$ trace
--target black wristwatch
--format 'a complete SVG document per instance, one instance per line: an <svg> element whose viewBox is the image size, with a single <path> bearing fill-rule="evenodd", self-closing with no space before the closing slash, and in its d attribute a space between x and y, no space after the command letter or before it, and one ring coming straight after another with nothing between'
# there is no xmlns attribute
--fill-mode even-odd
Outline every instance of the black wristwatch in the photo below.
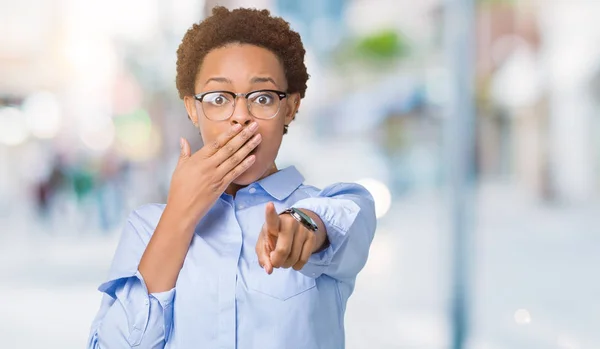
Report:
<svg viewBox="0 0 600 349"><path fill-rule="evenodd" d="M292 207L287 209L280 213L281 214L289 214L306 228L311 231L315 232L319 229L317 225L312 218L304 213L298 209Z"/></svg>

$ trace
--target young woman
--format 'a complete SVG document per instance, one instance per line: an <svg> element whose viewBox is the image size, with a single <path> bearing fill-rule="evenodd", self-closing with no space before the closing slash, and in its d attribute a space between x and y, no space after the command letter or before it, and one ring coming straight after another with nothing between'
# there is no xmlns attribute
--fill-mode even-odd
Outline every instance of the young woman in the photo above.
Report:
<svg viewBox="0 0 600 349"><path fill-rule="evenodd" d="M192 155L188 141L182 138L180 158L172 177L167 203L144 205L130 214L115 254L108 280L98 288L104 293L100 309L92 325L88 348L229 348L250 349L315 348L332 349L344 347L344 314L347 301L353 290L357 274L365 264L376 225L373 199L365 189L354 183L336 183L322 190L303 184L303 176L293 167L278 169L275 162L282 139L295 115L305 94L308 76L304 62L305 51L299 35L281 18L272 17L267 10L242 9L232 10L217 6L208 18L188 30L177 52L177 87L191 121L199 129L204 146Z"/></svg>

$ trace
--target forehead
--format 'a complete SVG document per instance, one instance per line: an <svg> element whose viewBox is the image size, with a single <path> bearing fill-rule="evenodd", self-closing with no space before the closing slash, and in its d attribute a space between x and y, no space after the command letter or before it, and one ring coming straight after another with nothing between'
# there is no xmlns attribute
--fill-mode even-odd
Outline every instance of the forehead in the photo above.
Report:
<svg viewBox="0 0 600 349"><path fill-rule="evenodd" d="M252 79L256 77L271 77L279 85L283 87L287 86L283 65L277 55L267 49L255 45L235 43L211 50L205 57L201 65L196 78L196 86L204 87L205 81L212 77L223 77L231 81L235 85L240 85L249 84Z"/></svg>

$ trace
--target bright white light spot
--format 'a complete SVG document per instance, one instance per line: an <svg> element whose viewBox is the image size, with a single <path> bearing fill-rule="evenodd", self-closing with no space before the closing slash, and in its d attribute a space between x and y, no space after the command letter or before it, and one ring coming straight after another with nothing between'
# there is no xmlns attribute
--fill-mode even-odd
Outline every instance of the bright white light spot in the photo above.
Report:
<svg viewBox="0 0 600 349"><path fill-rule="evenodd" d="M491 85L491 94L495 101L505 106L514 108L526 106L530 106L536 103L540 97L543 86L534 51L527 46L523 45L516 49L513 53L509 55L502 67L495 75Z"/></svg>
<svg viewBox="0 0 600 349"><path fill-rule="evenodd" d="M55 137L60 129L62 118L62 114L60 105L57 99L52 93L46 92L40 92L30 96L23 102L23 110L27 125L31 133L36 137L44 139L47 139Z"/></svg>
<svg viewBox="0 0 600 349"><path fill-rule="evenodd" d="M87 34L83 31L74 31L69 33L65 40L65 57L69 67L75 75L80 78L84 78L88 81L97 84L106 83L112 80L115 68L117 57L111 42L109 38L105 35L97 34Z"/></svg>
<svg viewBox="0 0 600 349"><path fill-rule="evenodd" d="M514 316L515 322L520 325L525 325L531 323L532 319L530 314L528 310L524 309L519 309L515 312Z"/></svg>
<svg viewBox="0 0 600 349"><path fill-rule="evenodd" d="M87 122L81 127L80 133L80 137L83 143L91 150L99 152L104 152L113 144L115 137L115 128L111 119L107 117L105 118L99 118L93 121Z"/></svg>
<svg viewBox="0 0 600 349"><path fill-rule="evenodd" d="M23 113L19 109L12 107L5 108L0 108L0 143L10 146L15 146L21 144L27 140L29 133L24 118Z"/></svg>
<svg viewBox="0 0 600 349"><path fill-rule="evenodd" d="M383 183L375 179L370 178L366 178L355 182L363 186L370 192L374 199L375 203L376 217L379 218L383 217L389 210L391 206L392 198L391 193L388 187Z"/></svg>

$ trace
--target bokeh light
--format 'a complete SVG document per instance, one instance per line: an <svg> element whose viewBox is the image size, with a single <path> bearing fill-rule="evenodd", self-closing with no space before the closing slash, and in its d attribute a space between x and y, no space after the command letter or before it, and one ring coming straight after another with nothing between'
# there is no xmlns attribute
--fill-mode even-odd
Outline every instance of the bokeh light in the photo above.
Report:
<svg viewBox="0 0 600 349"><path fill-rule="evenodd" d="M465 305L468 310L466 347L480 349L571 349L600 348L597 270L600 223L600 80L600 0L498 0L458 1L430 0L200 0L25 0L0 2L0 58L0 263L0 298L12 301L0 307L1 348L72 348L85 346L91 321L101 299L96 287L104 281L127 215L142 204L166 202L181 136L189 140L193 153L202 146L202 139L189 121L176 87L176 52L186 31L210 12L212 6L268 8L299 32L306 50L305 63L310 77L301 107L275 159L279 168L295 165L309 184L321 189L338 182L358 181L373 195L378 221L366 266L359 275L345 318L347 349L378 348L452 348L452 288L451 255L467 256ZM463 192L474 202L448 200L450 176L457 165L471 174ZM446 145L463 136L475 140L468 164ZM459 3L472 5L473 29L467 20L449 20ZM475 114L469 128L449 111L460 105ZM464 233L473 239L466 251L459 248L459 220L464 218ZM473 81L473 97L456 98L469 89L456 87L460 81ZM457 56L473 52L468 65ZM449 38L458 30L466 41Z"/></svg>
<svg viewBox="0 0 600 349"><path fill-rule="evenodd" d="M515 322L520 325L525 325L530 324L532 320L530 312L526 309L519 309L515 312L514 316Z"/></svg>
<svg viewBox="0 0 600 349"><path fill-rule="evenodd" d="M116 132L113 121L108 117L97 116L99 117L85 119L80 128L80 139L90 150L101 153L107 151L114 141Z"/></svg>
<svg viewBox="0 0 600 349"><path fill-rule="evenodd" d="M355 182L365 187L371 194L375 202L376 217L379 218L383 217L389 210L391 206L392 200L392 196L390 191L388 187L382 182L378 180L370 178L364 178Z"/></svg>
<svg viewBox="0 0 600 349"><path fill-rule="evenodd" d="M7 107L3 108L0 108L0 143L10 146L15 146L21 144L27 140L29 133L22 111L14 107Z"/></svg>
<svg viewBox="0 0 600 349"><path fill-rule="evenodd" d="M55 95L49 92L38 92L27 97L23 104L23 111L29 130L33 136L43 139L49 139L55 137L58 133L62 124L62 112L60 104Z"/></svg>
<svg viewBox="0 0 600 349"><path fill-rule="evenodd" d="M129 114L119 116L115 119L117 146L118 150L125 156L131 160L138 161L142 161L150 159L156 155L160 148L160 135L157 130L153 126L149 115L147 111L143 109L139 109Z"/></svg>

